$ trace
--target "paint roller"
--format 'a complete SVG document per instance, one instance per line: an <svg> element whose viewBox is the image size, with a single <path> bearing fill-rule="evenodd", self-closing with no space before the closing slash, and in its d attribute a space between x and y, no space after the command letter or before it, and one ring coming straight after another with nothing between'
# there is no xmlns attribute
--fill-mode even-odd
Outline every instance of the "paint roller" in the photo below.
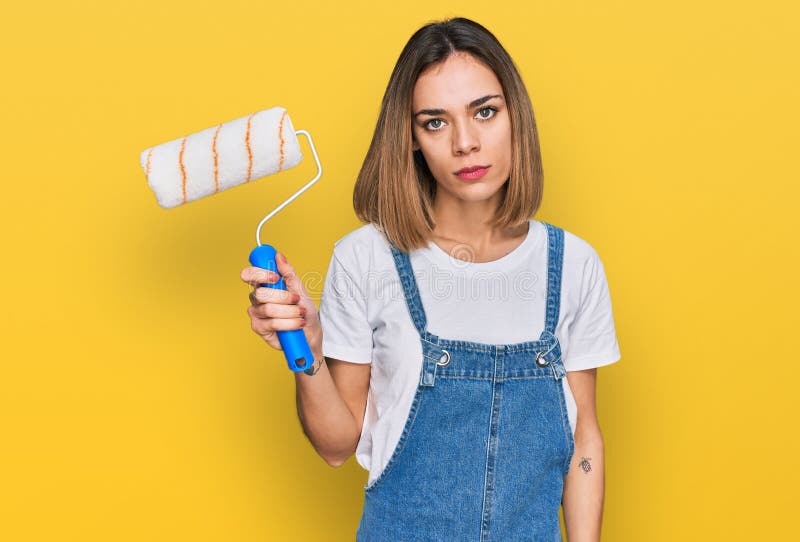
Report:
<svg viewBox="0 0 800 542"><path fill-rule="evenodd" d="M319 179L322 173L321 165L310 134L304 130L295 131L285 108L273 107L143 150L140 155L140 163L160 206L170 208L294 167L301 162L302 156L297 135L307 136L318 170L317 175L305 185L263 218L256 228L256 246L249 255L251 265L274 272L280 277L275 260L277 250L272 246L260 243L261 227L273 216L300 195ZM312 375L314 358L302 329L276 331L290 370L296 372L304 371ZM261 283L265 287L287 290L282 276L275 284Z"/></svg>

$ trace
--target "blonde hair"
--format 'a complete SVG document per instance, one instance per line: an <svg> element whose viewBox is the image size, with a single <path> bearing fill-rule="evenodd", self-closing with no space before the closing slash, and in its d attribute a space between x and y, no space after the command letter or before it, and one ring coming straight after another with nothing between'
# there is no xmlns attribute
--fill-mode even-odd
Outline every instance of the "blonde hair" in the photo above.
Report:
<svg viewBox="0 0 800 542"><path fill-rule="evenodd" d="M541 204L543 188L543 174L537 128L530 98L513 60L493 34L479 24L466 18L454 18L429 23L415 32L402 51L392 73L384 95L375 131L354 188L353 203L356 215L362 222L375 224L395 246L404 251L426 247L434 226L432 207L436 192L436 182L420 151L412 151L412 98L414 86L420 74L430 66L444 61L455 52L469 53L492 69L501 84L509 114L512 133L512 151L510 176L503 189L504 195L491 225L503 228L520 226L536 213Z"/></svg>

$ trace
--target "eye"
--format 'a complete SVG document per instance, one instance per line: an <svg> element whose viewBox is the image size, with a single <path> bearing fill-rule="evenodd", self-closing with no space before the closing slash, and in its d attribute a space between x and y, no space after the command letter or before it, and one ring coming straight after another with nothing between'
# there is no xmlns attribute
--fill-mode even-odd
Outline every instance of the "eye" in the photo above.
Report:
<svg viewBox="0 0 800 542"><path fill-rule="evenodd" d="M493 117L497 110L496 108L487 106L481 109L480 109L478 113L481 120L487 120ZM491 115L487 116L482 116L484 115L480 114L484 112L487 111L491 112Z"/></svg>
<svg viewBox="0 0 800 542"><path fill-rule="evenodd" d="M424 123L423 126L427 129L431 131L438 131L440 127L435 127L431 126L431 123L436 122L442 123L442 120L438 118L434 118Z"/></svg>
<svg viewBox="0 0 800 542"><path fill-rule="evenodd" d="M490 119L494 116L497 111L497 108L489 106L481 108L478 112L478 119L482 121L486 121ZM429 131L440 131L443 121L439 118L433 118L422 124L424 128ZM431 123L440 123L435 126Z"/></svg>

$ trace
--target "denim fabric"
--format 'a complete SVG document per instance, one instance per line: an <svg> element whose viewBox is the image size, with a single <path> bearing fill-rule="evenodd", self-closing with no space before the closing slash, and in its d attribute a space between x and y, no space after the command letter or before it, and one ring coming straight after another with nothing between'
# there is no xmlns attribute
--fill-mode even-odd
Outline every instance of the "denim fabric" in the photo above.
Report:
<svg viewBox="0 0 800 542"><path fill-rule="evenodd" d="M424 358L419 382L404 428L387 466L372 483L366 484L364 506L356 537L357 541L373 542L436 541L562 541L558 513L562 497L563 478L568 473L574 446L561 379L566 375L555 331L559 316L563 249L563 230L544 222L548 233L548 266L545 328L537 341L498 345L442 338L427 331L427 322L408 254L391 247L411 317L421 338Z"/></svg>

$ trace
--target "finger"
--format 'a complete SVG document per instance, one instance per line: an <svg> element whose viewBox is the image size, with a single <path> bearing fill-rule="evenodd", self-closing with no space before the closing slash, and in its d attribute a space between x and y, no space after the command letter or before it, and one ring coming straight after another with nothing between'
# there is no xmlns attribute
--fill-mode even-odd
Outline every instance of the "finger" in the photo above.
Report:
<svg viewBox="0 0 800 542"><path fill-rule="evenodd" d="M299 318L291 318L287 319L272 319L272 329L279 331L300 329L305 326L305 319Z"/></svg>
<svg viewBox="0 0 800 542"><path fill-rule="evenodd" d="M297 275L293 266L288 261L282 253L277 253L275 260L278 271L283 277L287 290L293 291L305 296L305 290L304 286Z"/></svg>
<svg viewBox="0 0 800 542"><path fill-rule="evenodd" d="M243 269L240 275L241 280L255 287L259 286L263 283L276 283L280 278L277 274L271 271L252 266Z"/></svg>
<svg viewBox="0 0 800 542"><path fill-rule="evenodd" d="M306 313L306 309L295 304L290 305L270 303L267 303L256 306L254 312L264 318L291 319L304 318Z"/></svg>
<svg viewBox="0 0 800 542"><path fill-rule="evenodd" d="M272 332L293 330L302 328L305 323L305 319L295 318L290 318L286 319L278 318L269 318L265 319L259 318L251 318L251 327L255 332L263 337L270 337Z"/></svg>
<svg viewBox="0 0 800 542"><path fill-rule="evenodd" d="M251 318L251 327L255 333L262 337L270 346L278 350L284 350L276 333L271 324L272 320L265 320L254 316L254 307L250 306L247 310L248 314Z"/></svg>
<svg viewBox="0 0 800 542"><path fill-rule="evenodd" d="M269 341L274 339L277 340L276 330L272 326L272 320L264 320L257 317L251 317L251 327L254 332Z"/></svg>
<svg viewBox="0 0 800 542"><path fill-rule="evenodd" d="M252 303L257 304L269 302L287 304L297 304L300 300L300 296L295 293L283 290L266 287L259 287L249 294Z"/></svg>
<svg viewBox="0 0 800 542"><path fill-rule="evenodd" d="M283 350L282 345L281 346L279 339L278 341L277 335L274 334L268 337L263 337L264 339L269 345L278 350Z"/></svg>

